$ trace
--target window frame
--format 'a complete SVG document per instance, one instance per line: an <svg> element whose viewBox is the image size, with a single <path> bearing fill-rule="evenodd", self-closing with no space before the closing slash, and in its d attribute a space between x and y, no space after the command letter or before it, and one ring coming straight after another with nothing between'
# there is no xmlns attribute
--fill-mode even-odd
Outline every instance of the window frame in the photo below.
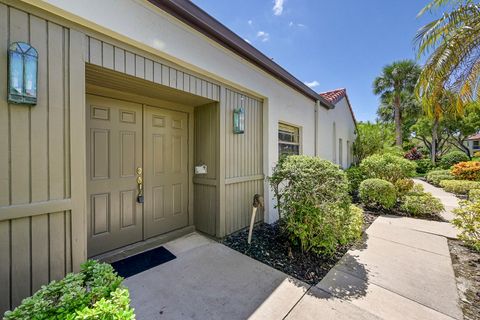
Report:
<svg viewBox="0 0 480 320"><path fill-rule="evenodd" d="M282 148L279 146L284 145L291 145L298 146L298 155L304 154L303 153L302 132L302 127L294 124L288 123L283 121L279 121L278 123L277 130L277 142L278 154L279 158L283 155L297 155L295 154L291 154L281 153ZM296 132L298 142L293 142L282 140L281 140L279 135L282 128L282 127L288 129L293 129L289 132L293 132L293 135L295 135L295 130Z"/></svg>

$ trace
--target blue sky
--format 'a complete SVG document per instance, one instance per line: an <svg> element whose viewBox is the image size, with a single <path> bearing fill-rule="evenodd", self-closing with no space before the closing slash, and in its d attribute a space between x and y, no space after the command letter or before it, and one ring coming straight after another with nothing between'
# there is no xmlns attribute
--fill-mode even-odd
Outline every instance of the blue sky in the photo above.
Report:
<svg viewBox="0 0 480 320"><path fill-rule="evenodd" d="M417 30L433 18L428 14L419 19L415 16L428 1L425 0L256 0L192 0L199 6L282 66L302 81L310 83L316 91L321 92L342 87L346 88L358 120L375 120L378 98L372 92L372 83L384 65L400 59L415 59L413 39Z"/></svg>

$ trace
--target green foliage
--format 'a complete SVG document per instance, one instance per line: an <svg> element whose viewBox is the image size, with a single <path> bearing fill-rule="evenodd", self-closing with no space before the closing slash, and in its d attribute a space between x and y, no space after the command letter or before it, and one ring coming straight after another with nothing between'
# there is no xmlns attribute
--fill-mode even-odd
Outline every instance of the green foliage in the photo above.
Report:
<svg viewBox="0 0 480 320"><path fill-rule="evenodd" d="M21 305L14 310L5 313L5 320L22 319L33 319L37 320L52 319L134 319L133 309L129 317L117 318L99 313L97 318L84 318L77 316L76 311L92 308L97 308L93 305L98 301L104 300L112 305L112 310L120 307L116 303L116 299L112 294L118 290L126 290L121 287L122 278L117 276L110 264L105 264L90 260L82 265L80 273L75 274L73 273L67 274L65 278L59 281L53 281L39 290L31 297L24 299ZM130 310L128 306L129 302L128 295L122 301L123 310ZM116 315L120 316L124 313L121 307Z"/></svg>
<svg viewBox="0 0 480 320"><path fill-rule="evenodd" d="M130 301L128 289L124 288L118 288L112 292L110 297L106 298L104 297L94 303L93 306L87 306L83 309L75 312L77 314L70 315L66 318L69 320L91 319L94 320L118 320L133 319L135 318L134 311L129 305Z"/></svg>
<svg viewBox="0 0 480 320"><path fill-rule="evenodd" d="M463 180L442 180L444 181L440 181L440 185L445 191L461 195L465 195L469 193L470 191L471 190L476 189L480 189L480 182Z"/></svg>
<svg viewBox="0 0 480 320"><path fill-rule="evenodd" d="M387 154L382 155L373 155L365 159L359 166L368 178L376 178L386 180L394 184L399 180L409 178L414 176L416 171L416 166L414 162L395 155Z"/></svg>
<svg viewBox="0 0 480 320"><path fill-rule="evenodd" d="M434 169L434 165L433 165L431 160L430 159L424 158L425 159L420 159L415 161L415 162L417 166L417 170L416 168L417 173L422 174L424 174Z"/></svg>
<svg viewBox="0 0 480 320"><path fill-rule="evenodd" d="M423 185L419 184L414 184L413 188L408 192L408 195L423 195L425 193Z"/></svg>
<svg viewBox="0 0 480 320"><path fill-rule="evenodd" d="M420 217L437 214L444 210L444 206L440 200L434 197L429 193L422 192L422 193L414 192L416 193L406 195L402 201L400 206L400 210L414 216Z"/></svg>
<svg viewBox="0 0 480 320"><path fill-rule="evenodd" d="M471 201L480 201L480 189L471 189L468 195L468 199Z"/></svg>
<svg viewBox="0 0 480 320"><path fill-rule="evenodd" d="M339 167L326 160L322 160L316 157L302 156L288 156L277 163L269 180L277 200L277 205L286 230L292 242L300 245L303 251L311 251L322 254L334 254L339 244L344 244L356 238L355 225L358 219L358 210L352 209L350 205L351 201L348 192L348 183L346 175Z"/></svg>
<svg viewBox="0 0 480 320"><path fill-rule="evenodd" d="M392 126L378 123L362 122L357 124L357 137L353 145L353 149L354 157L358 163L369 156L376 154L380 154L391 150L394 143L394 132Z"/></svg>
<svg viewBox="0 0 480 320"><path fill-rule="evenodd" d="M365 176L363 172L360 168L356 166L353 166L346 170L345 171L347 177L349 185L349 192L352 193L358 191L359 186L362 181L365 180Z"/></svg>
<svg viewBox="0 0 480 320"><path fill-rule="evenodd" d="M439 166L444 169L449 169L454 165L460 162L468 161L470 160L469 158L464 152L460 151L453 151L448 153L441 158L439 162Z"/></svg>
<svg viewBox="0 0 480 320"><path fill-rule="evenodd" d="M391 182L381 179L373 178L364 180L360 185L359 191L359 195L362 202L364 204L368 207L374 208L385 209L390 209L394 207L396 203L397 197L395 187Z"/></svg>
<svg viewBox="0 0 480 320"><path fill-rule="evenodd" d="M344 238L340 242L344 244L352 242L360 238L363 230L364 215L364 211L360 208L352 204L351 204L349 209L350 211L349 218L346 224L346 227L343 236Z"/></svg>
<svg viewBox="0 0 480 320"><path fill-rule="evenodd" d="M394 185L397 193L397 197L400 198L401 198L406 195L409 191L411 191L414 186L414 181L411 179L399 179L401 180L397 180Z"/></svg>
<svg viewBox="0 0 480 320"><path fill-rule="evenodd" d="M435 171L430 171L426 176L426 181L436 186L439 186L440 182L440 181L447 180L454 180L455 178L450 172L450 170L433 170Z"/></svg>
<svg viewBox="0 0 480 320"><path fill-rule="evenodd" d="M460 203L460 207L454 210L455 218L452 222L455 226L461 230L459 237L462 240L468 245L474 249L480 252L480 200L477 200L471 201L463 201Z"/></svg>

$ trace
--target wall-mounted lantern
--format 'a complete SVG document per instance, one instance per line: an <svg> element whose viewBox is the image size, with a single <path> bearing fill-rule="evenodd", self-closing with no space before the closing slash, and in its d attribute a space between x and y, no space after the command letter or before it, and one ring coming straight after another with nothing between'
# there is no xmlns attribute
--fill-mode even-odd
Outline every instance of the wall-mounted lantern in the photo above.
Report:
<svg viewBox="0 0 480 320"><path fill-rule="evenodd" d="M236 134L243 134L245 130L245 112L243 107L242 107L235 109L233 112L233 133Z"/></svg>
<svg viewBox="0 0 480 320"><path fill-rule="evenodd" d="M37 50L28 44L23 42L14 42L9 46L8 55L8 103L35 105L37 102L38 53Z"/></svg>

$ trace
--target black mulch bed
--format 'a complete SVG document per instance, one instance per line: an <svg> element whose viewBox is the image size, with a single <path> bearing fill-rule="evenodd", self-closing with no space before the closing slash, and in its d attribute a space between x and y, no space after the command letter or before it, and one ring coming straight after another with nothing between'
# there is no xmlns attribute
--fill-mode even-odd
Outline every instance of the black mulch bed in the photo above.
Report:
<svg viewBox="0 0 480 320"><path fill-rule="evenodd" d="M229 247L300 280L312 285L317 284L351 247L352 245L339 247L335 255L331 256L325 256L312 253L308 253L302 252L300 248L296 246L292 246L287 236L281 232L281 229L278 223L270 224L262 223L254 227L251 246L247 244L248 229L244 229L225 238L222 243ZM364 230L371 225L378 215L365 210L364 221Z"/></svg>
<svg viewBox="0 0 480 320"><path fill-rule="evenodd" d="M466 320L480 319L480 253L473 250L463 245L461 241L455 240L448 240L454 270L457 282L457 286L459 293L461 302L461 306Z"/></svg>

